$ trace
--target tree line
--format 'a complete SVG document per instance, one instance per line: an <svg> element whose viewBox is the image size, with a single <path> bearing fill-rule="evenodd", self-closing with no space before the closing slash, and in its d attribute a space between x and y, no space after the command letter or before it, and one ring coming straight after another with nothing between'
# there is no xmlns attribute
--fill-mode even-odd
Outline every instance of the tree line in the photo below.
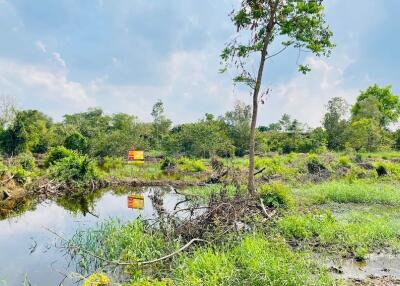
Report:
<svg viewBox="0 0 400 286"><path fill-rule="evenodd" d="M122 113L108 115L98 108L94 108L81 113L65 115L61 122L55 122L48 116L37 110L17 110L13 108L4 108L1 115L0 148L3 156L13 156L23 153L32 153L39 154L46 153L51 147L60 146L97 158L126 156L127 150L133 147L149 151L155 155L160 154L208 158L215 156L227 157L249 155L248 139L250 131L251 107L241 102L237 102L232 110L219 117L209 113L196 122L177 125L173 126L172 121L166 117L163 103L159 101L154 104L151 114L153 122L142 122L135 116ZM332 98L328 103L320 127L311 128L286 114L277 122L256 128L255 151L260 154L271 152L285 153L296 152L321 152L325 150L341 151L351 149L357 151L376 151L384 149L400 149L400 131L393 128L398 121L400 113L399 97L393 93L390 86L384 87L374 85L361 92L354 105L350 106L345 100L339 97Z"/></svg>

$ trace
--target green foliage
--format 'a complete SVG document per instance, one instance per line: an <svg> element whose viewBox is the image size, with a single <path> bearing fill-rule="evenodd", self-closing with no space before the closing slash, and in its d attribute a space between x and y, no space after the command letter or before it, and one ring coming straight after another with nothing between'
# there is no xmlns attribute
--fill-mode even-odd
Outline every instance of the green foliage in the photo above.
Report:
<svg viewBox="0 0 400 286"><path fill-rule="evenodd" d="M73 132L73 133L67 136L64 141L64 146L68 149L73 150L83 153L87 152L88 146L87 138L82 135L81 133L77 132Z"/></svg>
<svg viewBox="0 0 400 286"><path fill-rule="evenodd" d="M140 220L135 220L127 224L123 224L115 220L109 220L100 224L97 228L86 231L78 231L71 240L74 244L92 252L99 256L111 261L128 261L132 262L152 260L161 257L176 248L176 249L181 245L176 241L169 241L164 238L160 232L154 231L147 229L144 223ZM94 265L107 262L101 261L97 261L93 257L82 251L78 251L80 262L80 266L84 269L89 269ZM134 282L141 279L140 271L136 267L132 270Z"/></svg>
<svg viewBox="0 0 400 286"><path fill-rule="evenodd" d="M280 183L274 183L271 185L264 185L259 191L260 197L265 205L268 207L275 208L290 208L294 206L294 201L290 193L288 188L284 185Z"/></svg>
<svg viewBox="0 0 400 286"><path fill-rule="evenodd" d="M358 151L363 150L370 152L378 150L381 145L382 139L382 131L379 126L377 122L371 119L364 118L357 121L351 123L347 130L348 145Z"/></svg>
<svg viewBox="0 0 400 286"><path fill-rule="evenodd" d="M346 136L345 132L348 124L345 118L348 111L348 105L345 100L339 97L336 97L329 100L327 107L327 112L323 118L323 126L326 131L328 143L327 145L329 149L336 150L343 149L345 144Z"/></svg>
<svg viewBox="0 0 400 286"><path fill-rule="evenodd" d="M244 156L248 151L248 141L250 129L251 113L251 107L240 102L236 103L233 111L229 111L224 115L223 119L227 126L229 136L232 140L235 147L235 155L240 156Z"/></svg>
<svg viewBox="0 0 400 286"><path fill-rule="evenodd" d="M328 247L333 251L349 252L359 259L365 259L366 255L371 251L381 249L385 247L397 247L398 243L396 238L400 233L399 228L400 224L394 217L387 214L377 214L365 211L360 211L350 212L340 219L336 218L330 211L326 212L319 212L308 214L296 214L285 217L278 222L278 227L286 239L308 242L314 241L324 248Z"/></svg>
<svg viewBox="0 0 400 286"><path fill-rule="evenodd" d="M168 153L173 154L182 154L195 157L210 158L217 155L221 157L230 156L234 153L234 148L232 140L229 138L225 123L219 120L215 120L211 118L206 118L196 123L184 124L173 129L172 130L169 137L165 140L165 147Z"/></svg>
<svg viewBox="0 0 400 286"><path fill-rule="evenodd" d="M3 151L7 154L13 155L24 152L45 153L49 145L49 137L50 135L49 130L52 123L50 119L42 113L36 110L17 111L15 116L9 127L1 133L0 141Z"/></svg>
<svg viewBox="0 0 400 286"><path fill-rule="evenodd" d="M178 160L178 167L183 171L194 172L198 172L207 170L207 168L204 163L204 162L200 160L190 159L186 157L183 157Z"/></svg>
<svg viewBox="0 0 400 286"><path fill-rule="evenodd" d="M164 171L165 170L170 170L175 168L177 164L176 160L173 158L169 156L167 156L162 160L160 168Z"/></svg>
<svg viewBox="0 0 400 286"><path fill-rule="evenodd" d="M59 147L55 147L51 148L45 158L44 164L47 168L48 167L64 158L69 157L74 155L74 153L73 151L68 149L63 146L57 146Z"/></svg>
<svg viewBox="0 0 400 286"><path fill-rule="evenodd" d="M400 206L400 192L396 184L374 182L359 180L354 183L350 183L345 181L329 182L323 183L319 185L307 186L296 190L295 193L302 199L314 204L324 204L332 202L341 203L365 203L389 205L396 206Z"/></svg>
<svg viewBox="0 0 400 286"><path fill-rule="evenodd" d="M77 187L90 183L90 181L98 178L99 174L95 162L91 160L85 155L79 155L74 153L67 157L61 159L55 162L50 168L50 173L52 177L60 181L71 185Z"/></svg>
<svg viewBox="0 0 400 286"><path fill-rule="evenodd" d="M379 122L381 127L387 127L389 123L396 123L400 115L400 102L399 97L394 94L391 90L391 86L387 86L382 88L375 84L369 87L366 91L362 91L360 96L357 98L357 102L352 108L352 115L355 117L360 116L360 113L365 112L365 107L370 108L376 106L377 110L381 113ZM367 110L367 115L371 116L371 114L376 114L376 112L371 112L371 109ZM369 104L363 104L364 100L368 100ZM374 102L374 104L371 103Z"/></svg>
<svg viewBox="0 0 400 286"><path fill-rule="evenodd" d="M22 166L14 166L9 169L9 170L13 177L13 180L18 183L18 184L23 185L29 181L31 173L23 168Z"/></svg>
<svg viewBox="0 0 400 286"><path fill-rule="evenodd" d="M310 261L306 254L293 252L283 241L269 241L260 236L247 236L236 246L231 250L222 248L216 250L209 248L197 250L191 257L187 257L183 259L176 271L175 276L178 285L203 286L230 285L243 285L244 280L248 285L270 285L274 286L283 285L297 286L302 285L334 285L334 281L325 270Z"/></svg>
<svg viewBox="0 0 400 286"><path fill-rule="evenodd" d="M31 153L21 153L20 155L19 153L18 160L19 164L24 170L29 171L34 171L34 170L36 167L35 159Z"/></svg>
<svg viewBox="0 0 400 286"><path fill-rule="evenodd" d="M340 166L345 167L350 167L351 165L351 164L350 160L348 156L342 156L339 158L339 162Z"/></svg>
<svg viewBox="0 0 400 286"><path fill-rule="evenodd" d="M83 286L109 286L111 285L111 281L109 277L102 273L94 273L84 280Z"/></svg>
<svg viewBox="0 0 400 286"><path fill-rule="evenodd" d="M112 170L116 170L117 169L122 168L122 167L124 163L122 158L118 157L111 157L107 156L103 158L103 163L102 161L101 167L104 171L109 172Z"/></svg>

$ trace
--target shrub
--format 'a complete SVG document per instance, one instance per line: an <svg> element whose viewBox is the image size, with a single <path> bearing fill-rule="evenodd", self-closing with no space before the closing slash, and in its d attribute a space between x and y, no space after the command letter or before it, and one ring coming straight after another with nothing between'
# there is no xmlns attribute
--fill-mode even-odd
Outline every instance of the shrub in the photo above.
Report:
<svg viewBox="0 0 400 286"><path fill-rule="evenodd" d="M10 171L13 175L13 177L14 181L21 185L25 184L28 181L30 173L22 167L20 166L14 166L16 167L12 167Z"/></svg>
<svg viewBox="0 0 400 286"><path fill-rule="evenodd" d="M31 153L23 153L18 156L18 160L21 167L25 170L30 171L32 171L36 168L35 159Z"/></svg>
<svg viewBox="0 0 400 286"><path fill-rule="evenodd" d="M91 160L86 156L76 154L72 152L72 155L57 161L52 165L51 169L51 173L53 177L60 181L62 181L76 186L80 186L88 183L92 180L98 178L98 171L95 162Z"/></svg>
<svg viewBox="0 0 400 286"><path fill-rule="evenodd" d="M81 133L77 132L74 132L65 138L64 145L67 149L78 151L82 153L86 152L88 147L88 143L86 137L84 137Z"/></svg>
<svg viewBox="0 0 400 286"><path fill-rule="evenodd" d="M348 156L342 156L339 158L339 162L340 166L345 167L350 167L350 160Z"/></svg>
<svg viewBox="0 0 400 286"><path fill-rule="evenodd" d="M274 183L271 185L264 185L259 192L260 193L260 197L265 205L272 208L289 208L293 206L294 204L293 198L291 196L287 187L284 185L280 183Z"/></svg>
<svg viewBox="0 0 400 286"><path fill-rule="evenodd" d="M186 157L182 157L182 158L178 160L178 164L180 169L184 171L195 172L205 171L207 169L203 161L199 160L190 159Z"/></svg>
<svg viewBox="0 0 400 286"><path fill-rule="evenodd" d="M44 165L47 167L51 166L51 165L60 160L67 157L74 155L74 153L73 151L68 149L63 146L56 146L58 147L51 148L47 155L45 159Z"/></svg>
<svg viewBox="0 0 400 286"><path fill-rule="evenodd" d="M104 156L103 162L101 166L103 170L109 172L116 169L122 168L123 164L123 160L121 158L117 157L112 157L106 156L105 158Z"/></svg>
<svg viewBox="0 0 400 286"><path fill-rule="evenodd" d="M166 170L170 170L175 168L176 166L176 161L171 157L165 157L162 161L160 166L161 170L165 171Z"/></svg>
<svg viewBox="0 0 400 286"><path fill-rule="evenodd" d="M83 286L109 286L111 285L111 281L109 277L102 273L93 273L84 281Z"/></svg>

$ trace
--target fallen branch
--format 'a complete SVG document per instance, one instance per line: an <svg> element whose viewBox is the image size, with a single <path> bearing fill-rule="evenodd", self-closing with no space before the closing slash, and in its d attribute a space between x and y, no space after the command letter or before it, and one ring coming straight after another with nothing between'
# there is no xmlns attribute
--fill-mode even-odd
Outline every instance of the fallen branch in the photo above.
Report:
<svg viewBox="0 0 400 286"><path fill-rule="evenodd" d="M266 217L266 218L271 219L272 219L272 218L276 212L276 210L274 210L270 215L267 211L262 199L260 197L260 204L263 212Z"/></svg>
<svg viewBox="0 0 400 286"><path fill-rule="evenodd" d="M165 256L152 260L148 261L126 262L117 261L115 260L111 261L88 250L80 247L72 243L54 231L46 227L42 227L60 239L68 244L70 248L86 253L86 254L104 262L115 265L120 266L136 266L134 265L141 266L146 265L162 261L172 257L173 256L183 251L189 247L195 242L201 242L210 243L206 240L195 238L193 239L183 246L177 250Z"/></svg>
<svg viewBox="0 0 400 286"><path fill-rule="evenodd" d="M266 168L266 167L263 168L255 172L254 175L255 176L263 172Z"/></svg>

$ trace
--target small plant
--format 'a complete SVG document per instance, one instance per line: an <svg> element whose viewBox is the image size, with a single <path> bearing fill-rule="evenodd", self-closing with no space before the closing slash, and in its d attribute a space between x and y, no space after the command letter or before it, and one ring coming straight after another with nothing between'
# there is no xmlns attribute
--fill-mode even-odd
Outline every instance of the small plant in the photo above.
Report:
<svg viewBox="0 0 400 286"><path fill-rule="evenodd" d="M93 273L84 281L83 286L109 286L111 285L111 281L109 277L102 273Z"/></svg>
<svg viewBox="0 0 400 286"><path fill-rule="evenodd" d="M101 167L104 171L109 172L112 170L116 170L117 169L122 168L123 164L123 160L121 158L117 157L111 157L108 156L104 157Z"/></svg>
<svg viewBox="0 0 400 286"><path fill-rule="evenodd" d="M259 192L260 196L260 197L265 205L272 208L291 208L294 204L293 198L291 196L287 187L284 185L280 183L275 183L271 185L264 185Z"/></svg>
<svg viewBox="0 0 400 286"><path fill-rule="evenodd" d="M180 169L184 171L193 172L197 172L204 171L207 169L204 163L200 160L190 159L186 157L182 157L182 158L178 160L178 164Z"/></svg>
<svg viewBox="0 0 400 286"><path fill-rule="evenodd" d="M36 168L35 159L31 153L23 153L18 156L18 160L20 165L23 169L28 171L32 171Z"/></svg>
<svg viewBox="0 0 400 286"><path fill-rule="evenodd" d="M12 174L14 181L21 185L25 184L28 181L30 173L22 167L20 166L15 166L10 169L10 171Z"/></svg>
<svg viewBox="0 0 400 286"><path fill-rule="evenodd" d="M358 261L365 261L366 258L369 252L368 248L364 246L360 246L355 249L353 255L354 253L354 258Z"/></svg>
<svg viewBox="0 0 400 286"><path fill-rule="evenodd" d="M350 165L350 160L348 156L342 156L339 158L339 162L340 166L344 167L348 167L346 168L350 167L351 163Z"/></svg>
<svg viewBox="0 0 400 286"><path fill-rule="evenodd" d="M63 146L56 146L58 147L51 148L46 157L44 163L45 166L48 167L55 163L56 162L62 159L73 155L74 153L73 151L68 149Z"/></svg>

